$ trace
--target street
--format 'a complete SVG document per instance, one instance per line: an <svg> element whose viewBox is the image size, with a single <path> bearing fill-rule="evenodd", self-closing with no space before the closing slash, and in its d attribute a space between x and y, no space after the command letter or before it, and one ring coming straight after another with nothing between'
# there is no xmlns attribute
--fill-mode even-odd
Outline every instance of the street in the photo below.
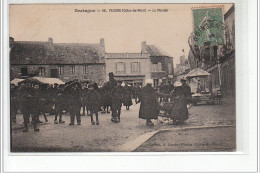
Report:
<svg viewBox="0 0 260 173"><path fill-rule="evenodd" d="M153 121L156 125L152 126L146 126L144 120L138 118L139 108L140 104L135 105L130 107L130 110L127 110L122 106L121 123L112 123L110 114L99 114L100 125L91 125L89 116L82 116L82 125L69 126L69 114L65 114L63 117L65 124L54 124L54 116L48 116L48 123L39 124L40 132L33 132L33 126L29 127L29 132L25 133L22 132L23 122L23 118L21 114L17 114L17 123L12 123L12 152L99 152L130 151L200 151L204 151L203 146L221 140L221 149L216 149L215 145L213 150L207 147L208 151L229 151L235 149L235 104L234 99L223 99L223 105L205 105L191 106L189 109L189 118L183 126L177 125L171 125L168 121L161 118ZM134 139L140 138L144 135L152 132L156 132L144 141ZM125 150L121 147L130 145L138 146L130 150ZM166 134L162 129L170 129ZM41 121L45 120L42 115L40 117ZM133 141L139 141L139 143L132 144ZM194 147L195 142L200 147ZM185 148L178 144L186 145ZM225 141L233 141L233 143L229 143ZM164 148L166 143L169 147ZM230 132L227 135L226 131Z"/></svg>

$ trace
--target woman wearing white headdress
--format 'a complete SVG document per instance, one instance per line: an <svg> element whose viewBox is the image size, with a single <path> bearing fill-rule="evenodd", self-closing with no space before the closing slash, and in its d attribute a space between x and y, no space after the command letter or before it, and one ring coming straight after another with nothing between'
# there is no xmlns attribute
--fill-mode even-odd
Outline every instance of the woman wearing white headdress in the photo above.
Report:
<svg viewBox="0 0 260 173"><path fill-rule="evenodd" d="M140 99L141 102L140 107L139 114L139 118L147 120L146 121L146 125L150 125L151 126L155 124L150 120L154 119L158 119L159 111L158 103L157 100L156 96L156 92L152 86L153 80L151 79L147 79L145 83L146 83L146 85L142 90L141 96Z"/></svg>
<svg viewBox="0 0 260 173"><path fill-rule="evenodd" d="M173 102L170 113L172 120L173 118L174 124L183 124L185 120L189 119L188 118L188 114L187 103L185 95L185 91L183 87L182 88L182 83L178 81L177 80L174 84L175 88L170 94L170 97Z"/></svg>

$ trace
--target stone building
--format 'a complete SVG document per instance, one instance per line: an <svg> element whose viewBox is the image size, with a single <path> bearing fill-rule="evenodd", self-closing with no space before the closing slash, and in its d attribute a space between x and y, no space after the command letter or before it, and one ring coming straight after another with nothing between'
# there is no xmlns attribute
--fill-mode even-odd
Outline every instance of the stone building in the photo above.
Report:
<svg viewBox="0 0 260 173"><path fill-rule="evenodd" d="M136 84L143 86L146 79L150 78L150 62L149 55L146 53L140 54L142 53L106 53L105 58L106 56L106 63L107 81L108 79L108 74L109 72L113 72L115 76L115 79L120 80L126 81L127 83Z"/></svg>
<svg viewBox="0 0 260 173"><path fill-rule="evenodd" d="M47 42L23 41L16 41L12 38L10 38L10 75L11 79L16 78L20 78L33 76L50 77L55 78L59 78L64 81L69 81L75 79L89 79L94 80L100 85L105 82L105 48L104 39L100 39L100 43L96 44L78 43L54 43L51 37Z"/></svg>
<svg viewBox="0 0 260 173"><path fill-rule="evenodd" d="M107 81L108 79L108 73L113 71L115 78L135 84L144 85L145 79L153 79L153 86L156 86L160 84L169 80L173 80L173 58L169 56L157 47L153 45L147 45L145 41L141 43L142 48L141 53L106 53L105 57L106 61L106 65Z"/></svg>

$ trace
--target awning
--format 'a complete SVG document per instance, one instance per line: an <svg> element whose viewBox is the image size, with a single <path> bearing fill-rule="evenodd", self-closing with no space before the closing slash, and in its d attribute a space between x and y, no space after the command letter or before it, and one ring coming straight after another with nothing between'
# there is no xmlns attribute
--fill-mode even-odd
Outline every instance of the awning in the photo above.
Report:
<svg viewBox="0 0 260 173"><path fill-rule="evenodd" d="M19 83L25 80L26 79L22 79L16 78L12 80L11 83L11 84L15 84L13 85L18 86Z"/></svg>
<svg viewBox="0 0 260 173"><path fill-rule="evenodd" d="M61 84L65 84L65 82L64 82L58 78L52 78L38 77L32 77L32 78L37 80L41 83L46 84L52 84L52 85L56 83L59 85Z"/></svg>
<svg viewBox="0 0 260 173"><path fill-rule="evenodd" d="M188 73L185 77L187 78L200 77L205 77L210 75L210 73L208 73L208 72L201 69L199 68L195 68L197 69L194 69Z"/></svg>
<svg viewBox="0 0 260 173"><path fill-rule="evenodd" d="M52 85L50 84L54 85L56 82L59 86L61 84L65 84L65 82L64 82L58 78L53 78L37 77L30 77L32 78L28 78L22 81L23 82L27 83L25 82L29 81L35 83L43 84L47 84Z"/></svg>

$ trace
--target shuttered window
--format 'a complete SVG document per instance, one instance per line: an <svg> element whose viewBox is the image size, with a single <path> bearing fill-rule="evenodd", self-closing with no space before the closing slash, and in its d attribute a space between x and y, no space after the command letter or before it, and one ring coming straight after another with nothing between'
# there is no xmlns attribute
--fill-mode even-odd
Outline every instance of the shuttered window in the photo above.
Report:
<svg viewBox="0 0 260 173"><path fill-rule="evenodd" d="M63 66L58 66L58 71L59 75L60 75L64 74L64 70Z"/></svg>
<svg viewBox="0 0 260 173"><path fill-rule="evenodd" d="M39 70L39 76L45 76L45 68L44 67L40 67Z"/></svg>
<svg viewBox="0 0 260 173"><path fill-rule="evenodd" d="M75 74L75 66L70 66L70 74Z"/></svg>
<svg viewBox="0 0 260 173"><path fill-rule="evenodd" d="M141 68L140 63L141 62L132 62L131 65L131 72L134 73L139 73L140 71L140 66Z"/></svg>
<svg viewBox="0 0 260 173"><path fill-rule="evenodd" d="M116 65L116 72L119 73L125 73L125 63L121 62L117 62Z"/></svg>

